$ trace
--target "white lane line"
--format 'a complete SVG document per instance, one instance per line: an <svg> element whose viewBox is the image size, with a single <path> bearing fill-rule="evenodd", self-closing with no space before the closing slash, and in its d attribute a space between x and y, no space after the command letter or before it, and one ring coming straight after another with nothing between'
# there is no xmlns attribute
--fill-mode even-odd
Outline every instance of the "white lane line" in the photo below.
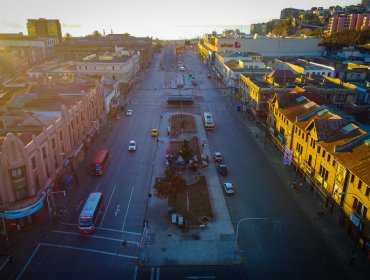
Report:
<svg viewBox="0 0 370 280"><path fill-rule="evenodd" d="M112 229L103 227L95 227L98 229L110 231L122 233L132 234L133 235L137 235L141 236L143 234L141 233L135 232L125 231Z"/></svg>
<svg viewBox="0 0 370 280"><path fill-rule="evenodd" d="M158 267L156 273L157 271L156 276L156 280L159 280L160 278L160 267Z"/></svg>
<svg viewBox="0 0 370 280"><path fill-rule="evenodd" d="M100 183L98 183L94 191L95 192L97 192L100 186Z"/></svg>
<svg viewBox="0 0 370 280"><path fill-rule="evenodd" d="M133 276L133 280L136 280L137 276L138 268L138 266L135 266L134 275Z"/></svg>
<svg viewBox="0 0 370 280"><path fill-rule="evenodd" d="M119 239L115 238L107 237L96 235L84 235L79 233L63 231L53 230L53 233L69 234L70 235L81 236L89 238L93 238L102 239L113 241L121 242L124 241L123 239ZM136 244L137 246L138 242L125 240L127 243Z"/></svg>
<svg viewBox="0 0 370 280"><path fill-rule="evenodd" d="M132 190L130 196L128 205L126 211L122 227L122 231L123 231L125 224L129 208L131 203L132 195L134 190L134 186L133 185Z"/></svg>
<svg viewBox="0 0 370 280"><path fill-rule="evenodd" d="M75 212L77 212L80 208L83 202L83 200L81 200L79 204L77 206Z"/></svg>
<svg viewBox="0 0 370 280"><path fill-rule="evenodd" d="M108 209L113 195L116 187L116 184L115 184L112 192L107 206L104 213L103 218L101 222L100 226L102 226L104 220Z"/></svg>
<svg viewBox="0 0 370 280"><path fill-rule="evenodd" d="M77 224L67 223L63 222L59 223L62 225L71 226L77 227Z"/></svg>
<svg viewBox="0 0 370 280"><path fill-rule="evenodd" d="M120 213L120 204L118 204L115 212L115 218L117 215L119 211Z"/></svg>
<svg viewBox="0 0 370 280"><path fill-rule="evenodd" d="M51 247L63 248L68 249L83 251L87 252L98 253L107 255L116 256L133 259L138 259L138 257L134 256L126 255L122 254L118 254L105 251L96 250L94 249L83 248L71 246L67 246L63 245L46 243L40 243L39 245Z"/></svg>
<svg viewBox="0 0 370 280"><path fill-rule="evenodd" d="M9 261L9 260L7 257L3 262L1 266L0 267L0 272L2 270Z"/></svg>
<svg viewBox="0 0 370 280"><path fill-rule="evenodd" d="M156 268L152 267L151 269L150 280L153 280L154 276L154 269Z"/></svg>
<svg viewBox="0 0 370 280"><path fill-rule="evenodd" d="M37 247L34 250L32 254L25 265L22 269L20 273L17 277L16 280L20 279L32 260L37 252L41 244L42 243L38 243Z"/></svg>

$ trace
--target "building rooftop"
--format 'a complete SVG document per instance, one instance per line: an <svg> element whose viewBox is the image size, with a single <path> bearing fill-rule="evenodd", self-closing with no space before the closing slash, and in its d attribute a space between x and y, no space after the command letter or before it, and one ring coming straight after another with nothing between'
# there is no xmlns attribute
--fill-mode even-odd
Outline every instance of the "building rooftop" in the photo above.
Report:
<svg viewBox="0 0 370 280"><path fill-rule="evenodd" d="M113 54L99 55L94 54L86 57L78 62L90 62L109 63L124 63L128 61L131 57L132 56L117 56Z"/></svg>

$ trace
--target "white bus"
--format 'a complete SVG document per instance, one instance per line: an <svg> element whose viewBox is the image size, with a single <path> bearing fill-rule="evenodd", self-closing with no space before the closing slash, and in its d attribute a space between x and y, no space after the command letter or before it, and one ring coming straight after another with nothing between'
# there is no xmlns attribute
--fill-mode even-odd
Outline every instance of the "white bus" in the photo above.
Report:
<svg viewBox="0 0 370 280"><path fill-rule="evenodd" d="M78 223L79 231L82 233L93 233L95 230L96 226L97 226L100 215L103 210L103 197L102 193L97 192L95 193L91 193L86 201L86 202L80 214Z"/></svg>
<svg viewBox="0 0 370 280"><path fill-rule="evenodd" d="M214 129L215 126L214 123L212 116L210 112L205 112L204 115L204 124L206 129Z"/></svg>

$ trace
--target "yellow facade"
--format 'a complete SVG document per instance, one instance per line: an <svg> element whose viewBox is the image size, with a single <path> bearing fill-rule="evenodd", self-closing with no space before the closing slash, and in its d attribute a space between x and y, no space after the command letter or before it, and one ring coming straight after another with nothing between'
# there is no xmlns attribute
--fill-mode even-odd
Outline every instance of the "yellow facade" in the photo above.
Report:
<svg viewBox="0 0 370 280"><path fill-rule="evenodd" d="M306 181L315 186L321 194L323 199L332 199L344 212L346 216L355 215L362 220L365 225L365 234L370 238L369 224L370 214L370 194L369 177L364 169L370 165L370 135L365 142L353 146L349 152L340 152L335 150L337 146L350 142L357 138L366 136L364 131L355 126L352 126L358 131L357 136L349 139L342 135L343 139L335 140L336 145L329 141L318 139L318 132L315 123L315 119L322 119L321 113L315 114L311 113L320 110L320 106L310 101L310 108L306 109L308 103L301 104L302 110L297 109L296 103L292 110L297 110L300 114L295 115L290 112L288 108L280 108L278 100L275 96L269 103L269 112L268 121L271 128L269 131L276 131L276 135L270 135L282 152L286 147L292 151L292 161L302 174L305 174ZM312 116L306 119L300 121L299 117L305 114L311 114ZM325 114L329 114L329 118L340 119L340 117L332 114L326 110ZM355 166L362 165L362 170ZM358 164L356 162L359 157ZM351 168L356 170L351 171Z"/></svg>

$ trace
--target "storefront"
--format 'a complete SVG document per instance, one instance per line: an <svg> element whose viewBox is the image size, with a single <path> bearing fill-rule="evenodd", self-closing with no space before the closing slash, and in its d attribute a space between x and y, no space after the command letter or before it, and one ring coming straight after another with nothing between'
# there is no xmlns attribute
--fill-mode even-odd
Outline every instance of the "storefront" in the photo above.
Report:
<svg viewBox="0 0 370 280"><path fill-rule="evenodd" d="M40 210L42 209L46 195L46 193L42 193L42 194L38 201L35 203L23 208L14 210L7 210L0 214L0 218L5 219L6 226L8 230L20 230L26 226L37 223L40 219Z"/></svg>

